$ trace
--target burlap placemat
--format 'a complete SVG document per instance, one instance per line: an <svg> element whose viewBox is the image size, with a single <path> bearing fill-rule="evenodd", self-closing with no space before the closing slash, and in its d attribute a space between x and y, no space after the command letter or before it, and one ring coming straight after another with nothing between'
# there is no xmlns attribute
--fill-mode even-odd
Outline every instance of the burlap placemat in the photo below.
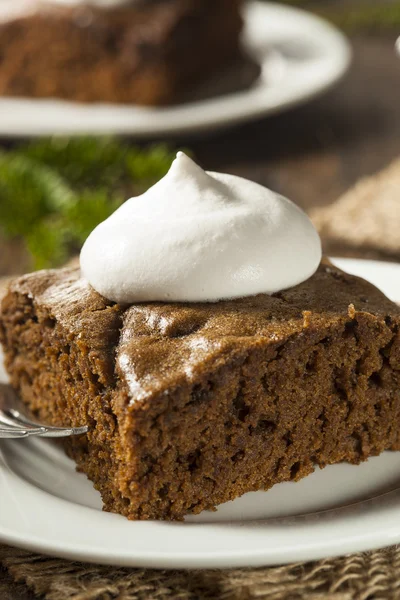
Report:
<svg viewBox="0 0 400 600"><path fill-rule="evenodd" d="M368 553L357 554L345 557L278 567L251 569L189 571L167 571L144 569L115 568L67 561L30 553L26 551L0 546L0 561L8 570L15 581L24 583L48 600L256 600L395 600L400 598L400 546Z"/></svg>
<svg viewBox="0 0 400 600"><path fill-rule="evenodd" d="M332 255L338 253L343 254L347 252L365 257L367 256L400 260L400 157L382 171L372 176L361 179L357 184L331 205L315 209L310 215L321 236L325 253Z"/></svg>

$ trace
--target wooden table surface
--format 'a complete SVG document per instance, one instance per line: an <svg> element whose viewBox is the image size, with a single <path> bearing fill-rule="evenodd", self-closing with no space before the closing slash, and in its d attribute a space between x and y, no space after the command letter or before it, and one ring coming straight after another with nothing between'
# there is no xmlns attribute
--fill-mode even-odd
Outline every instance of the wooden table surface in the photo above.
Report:
<svg viewBox="0 0 400 600"><path fill-rule="evenodd" d="M350 71L334 90L300 108L241 127L209 139L186 141L202 164L210 170L231 172L252 179L273 189L296 201L305 209L330 203L361 177L379 170L395 157L400 155L400 60L393 51L397 33L381 35L358 36L352 39L354 58Z"/></svg>
<svg viewBox="0 0 400 600"><path fill-rule="evenodd" d="M306 209L331 202L341 193L364 175L373 173L383 167L392 159L400 154L400 61L394 54L395 33L380 36L374 35L353 38L354 61L350 71L339 85L320 99L281 115L254 123L207 138L184 140L184 144L193 150L200 163L208 169L231 172L254 180L274 189L296 201ZM0 569L0 600L29 600L34 597L25 588L13 584L7 574Z"/></svg>

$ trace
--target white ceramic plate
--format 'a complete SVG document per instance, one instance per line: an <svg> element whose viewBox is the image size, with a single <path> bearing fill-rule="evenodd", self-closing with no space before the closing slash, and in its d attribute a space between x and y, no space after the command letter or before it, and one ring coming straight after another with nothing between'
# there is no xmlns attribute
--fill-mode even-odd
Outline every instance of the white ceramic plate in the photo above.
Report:
<svg viewBox="0 0 400 600"><path fill-rule="evenodd" d="M272 3L251 1L245 9L245 20L244 45L262 66L262 73L256 83L248 90L201 101L164 108L145 108L131 105L81 104L56 100L0 99L0 136L28 136L58 134L128 134L132 136L147 137L208 131L253 119L282 110L311 98L326 90L341 77L349 65L351 53L348 43L342 34L324 21L306 12L293 8Z"/></svg>
<svg viewBox="0 0 400 600"><path fill-rule="evenodd" d="M109 564L163 568L201 568L257 566L313 559L381 547L400 542L400 453L386 453L358 466L342 464L327 467L296 483L282 483L267 492L249 493L239 499L221 506L216 513L205 512L182 523L152 522L130 522L120 516L102 512L100 497L84 475L76 473L72 462L55 446L42 440L3 441L0 446L0 541L57 556ZM346 270L369 279L395 300L400 300L400 265L365 261L340 259L335 262Z"/></svg>

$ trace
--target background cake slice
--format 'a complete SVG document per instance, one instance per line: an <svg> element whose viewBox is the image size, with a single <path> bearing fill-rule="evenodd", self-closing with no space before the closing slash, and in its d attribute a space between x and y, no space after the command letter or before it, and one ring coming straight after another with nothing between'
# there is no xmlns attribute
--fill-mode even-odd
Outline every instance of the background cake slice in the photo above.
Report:
<svg viewBox="0 0 400 600"><path fill-rule="evenodd" d="M369 283L346 274L326 262L307 282L272 296L260 295L237 300L198 304L143 303L124 308L103 299L72 269L44 271L16 279L1 304L0 333L11 381L27 405L42 419L58 424L90 425L89 435L66 441L68 452L101 492L105 509L136 519L179 519L189 512L198 513L252 490L266 489L281 481L298 480L319 467L345 460L355 464L387 449L400 450L400 348L399 337L400 309Z"/></svg>
<svg viewBox="0 0 400 600"><path fill-rule="evenodd" d="M85 102L135 103L154 105L180 101L182 93L221 71L240 56L239 40L242 24L238 0L170 0L134 1L106 9L79 3L70 5L48 0L18 0L17 6L7 2L0 6L0 96L56 97Z"/></svg>

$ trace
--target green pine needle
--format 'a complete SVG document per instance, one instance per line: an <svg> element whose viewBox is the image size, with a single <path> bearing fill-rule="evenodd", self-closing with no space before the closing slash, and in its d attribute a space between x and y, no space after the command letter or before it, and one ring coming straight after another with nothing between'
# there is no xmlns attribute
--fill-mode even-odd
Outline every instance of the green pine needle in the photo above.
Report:
<svg viewBox="0 0 400 600"><path fill-rule="evenodd" d="M358 32L373 32L397 30L400 26L400 2L391 0L344 0L340 3L330 2L320 2L316 0L279 0L283 4L287 4L296 6L315 13L328 20L349 33Z"/></svg>
<svg viewBox="0 0 400 600"><path fill-rule="evenodd" d="M104 189L92 190L87 189L80 194L78 203L72 205L65 211L64 215L68 224L70 238L72 243L76 242L77 244L82 245L89 233L101 222L110 216L125 200L121 197L110 197L109 193Z"/></svg>
<svg viewBox="0 0 400 600"><path fill-rule="evenodd" d="M98 223L104 220L118 208L127 197L140 194L166 174L175 155L167 146L161 144L144 149L109 138L75 138L69 139L56 138L28 143L10 152L0 154L0 231L2 235L20 238L32 255L34 268L44 268L58 266L73 254L78 252L85 239Z"/></svg>
<svg viewBox="0 0 400 600"><path fill-rule="evenodd" d="M60 212L77 201L76 195L64 180L55 172L47 167L25 157L10 153L8 154L0 154L0 227L5 234L11 236L20 235L24 236L28 235L38 222L52 214Z"/></svg>
<svg viewBox="0 0 400 600"><path fill-rule="evenodd" d="M380 5L378 2L373 4L338 10L321 13L321 15L332 21L339 27L351 33L358 31L374 31L397 30L400 26L400 3L386 4L384 3Z"/></svg>
<svg viewBox="0 0 400 600"><path fill-rule="evenodd" d="M69 236L64 227L64 222L62 218L50 218L37 223L25 237L25 242L26 246L33 258L33 265L34 269L41 269L54 267L65 263L69 256Z"/></svg>
<svg viewBox="0 0 400 600"><path fill-rule="evenodd" d="M48 166L56 171L71 184L79 187L84 186L111 185L124 175L124 161L129 148L110 138L53 138L34 142L20 148L18 153Z"/></svg>
<svg viewBox="0 0 400 600"><path fill-rule="evenodd" d="M166 174L172 161L175 157L175 153L172 155L170 150L167 145L159 144L148 149L145 153L139 147L131 147L125 158L125 163L127 171L132 180L144 184L155 181L161 176Z"/></svg>

